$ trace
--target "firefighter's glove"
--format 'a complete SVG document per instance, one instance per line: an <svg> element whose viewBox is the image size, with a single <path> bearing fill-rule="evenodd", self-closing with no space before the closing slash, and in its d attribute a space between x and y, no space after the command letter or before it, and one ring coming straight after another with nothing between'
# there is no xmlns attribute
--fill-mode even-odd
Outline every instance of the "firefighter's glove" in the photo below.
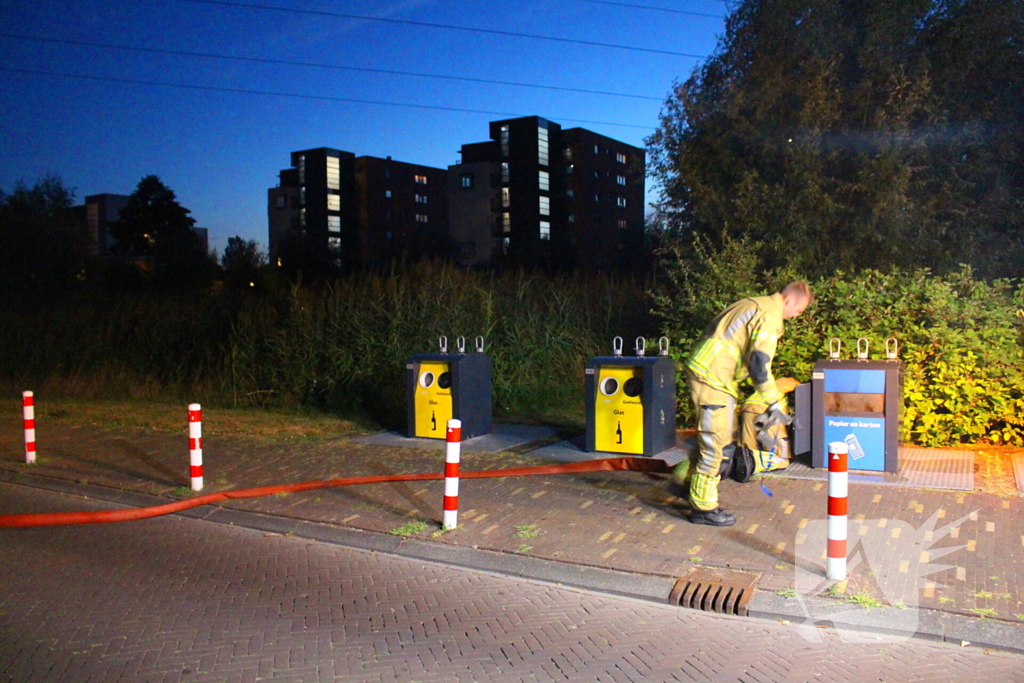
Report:
<svg viewBox="0 0 1024 683"><path fill-rule="evenodd" d="M760 432L766 430L776 425L780 425L787 426L792 423L793 417L785 412L780 403L776 402L768 406L767 412L759 416L755 421L755 425Z"/></svg>

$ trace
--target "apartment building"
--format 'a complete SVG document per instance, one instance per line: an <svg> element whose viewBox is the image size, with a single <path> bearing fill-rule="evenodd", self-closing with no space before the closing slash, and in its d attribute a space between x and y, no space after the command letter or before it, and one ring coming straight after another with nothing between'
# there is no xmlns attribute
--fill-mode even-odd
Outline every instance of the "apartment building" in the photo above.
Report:
<svg viewBox="0 0 1024 683"><path fill-rule="evenodd" d="M462 145L462 163L449 167L452 235L465 259L477 263L487 258L494 262L547 265L588 270L608 270L633 266L643 255L645 151L582 128L563 129L559 124L537 116L490 122L490 141Z"/></svg>
<svg viewBox="0 0 1024 683"><path fill-rule="evenodd" d="M368 156L357 157L352 153L325 147L291 153L291 167L280 172L279 187L268 189L268 220L271 263L317 274L328 274L355 265L386 262L409 251L422 253L447 239L447 170Z"/></svg>

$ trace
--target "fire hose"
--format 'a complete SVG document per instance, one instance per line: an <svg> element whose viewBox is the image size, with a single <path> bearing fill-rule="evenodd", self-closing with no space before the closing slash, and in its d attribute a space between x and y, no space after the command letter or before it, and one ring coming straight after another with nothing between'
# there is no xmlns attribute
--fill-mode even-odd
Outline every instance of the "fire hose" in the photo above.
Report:
<svg viewBox="0 0 1024 683"><path fill-rule="evenodd" d="M0 528L7 528L116 522L140 520L178 512L188 509L222 501L261 497L283 493L291 493L353 485L416 481L443 480L444 472L439 473L380 475L303 482L292 484L261 487L212 493L157 506L113 510L0 515ZM461 472L459 476L466 479L583 473L606 471L626 471L667 474L673 470L664 460L641 457L620 457L579 462L496 470Z"/></svg>

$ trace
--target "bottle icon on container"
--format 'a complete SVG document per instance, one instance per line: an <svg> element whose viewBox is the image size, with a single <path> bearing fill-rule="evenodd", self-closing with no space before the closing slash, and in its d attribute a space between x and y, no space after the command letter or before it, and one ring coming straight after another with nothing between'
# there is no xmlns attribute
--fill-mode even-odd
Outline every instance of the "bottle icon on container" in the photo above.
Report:
<svg viewBox="0 0 1024 683"><path fill-rule="evenodd" d="M618 422L616 431L617 439L617 444L623 444L623 434L621 428L621 422Z"/></svg>
<svg viewBox="0 0 1024 683"><path fill-rule="evenodd" d="M866 456L865 452L856 435L851 433L846 436L844 440L848 447L850 456L854 460L858 460Z"/></svg>

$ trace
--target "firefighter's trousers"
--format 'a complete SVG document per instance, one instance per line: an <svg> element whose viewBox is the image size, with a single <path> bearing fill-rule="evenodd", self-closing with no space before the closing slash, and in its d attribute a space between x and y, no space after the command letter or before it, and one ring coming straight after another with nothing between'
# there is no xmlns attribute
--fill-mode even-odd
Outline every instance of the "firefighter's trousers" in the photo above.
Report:
<svg viewBox="0 0 1024 683"><path fill-rule="evenodd" d="M734 441L736 399L729 394L712 388L694 379L687 372L687 379L697 416L697 429L698 461L690 482L690 499L693 506L700 510L715 510L718 506L718 485L721 478L720 471L724 448Z"/></svg>

